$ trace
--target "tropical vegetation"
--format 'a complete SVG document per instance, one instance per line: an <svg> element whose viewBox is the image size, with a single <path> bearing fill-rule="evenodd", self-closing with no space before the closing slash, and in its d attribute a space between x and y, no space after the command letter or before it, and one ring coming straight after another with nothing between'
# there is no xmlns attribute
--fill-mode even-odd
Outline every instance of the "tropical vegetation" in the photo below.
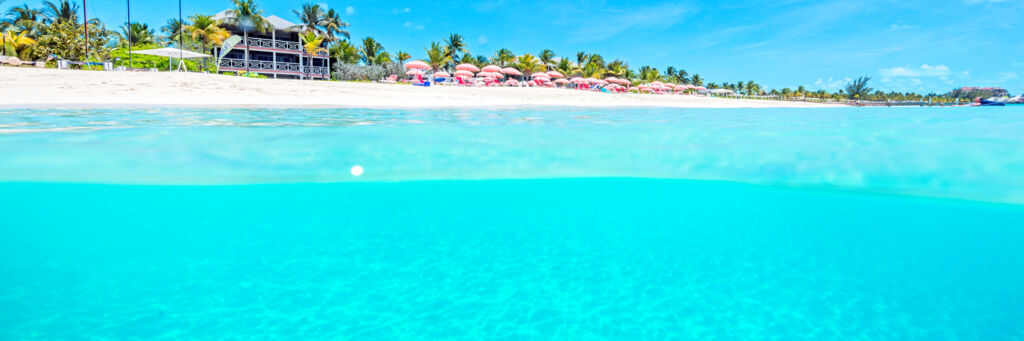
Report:
<svg viewBox="0 0 1024 341"><path fill-rule="evenodd" d="M46 0L39 9L25 4L8 8L0 21L0 54L27 60L43 60L51 57L73 60L105 60L121 65L127 57L126 48L130 45L136 49L173 46L210 53L232 35L224 28L229 25L241 27L245 38L251 33L270 31L272 27L256 0L230 0L231 7L222 22L210 14L196 13L181 21L176 18L168 19L162 27L150 27L147 23L132 22L119 26L116 31L107 29L105 24L95 18L88 20L89 56L85 55L84 24L79 16L82 8L76 0ZM650 65L632 66L624 60L606 58L598 53L578 51L570 55L560 55L552 49L518 54L504 47L489 53L472 53L462 34L452 33L445 38L430 43L422 50L424 59L435 71L453 71L458 64L471 64L481 67L492 64L517 69L526 75L536 72L556 71L568 77L600 78L611 77L623 78L635 84L662 82L728 90L739 96L829 100L834 99L885 101L952 101L954 97L965 98L973 94L954 93L941 95L875 91L869 85L870 77L857 78L838 91L810 90L805 87L770 89L753 80L734 82L709 82L705 77L675 65L658 68ZM359 80L375 79L381 73L402 74L401 64L413 59L413 55L405 50L392 53L379 41L370 35L355 41L351 40L350 25L341 18L341 13L310 0L291 12L299 24L289 28L300 32L302 49L311 53L327 51L334 66L332 76L336 79ZM166 59L135 56L134 60L146 67L166 66ZM194 69L214 70L207 60L186 63Z"/></svg>

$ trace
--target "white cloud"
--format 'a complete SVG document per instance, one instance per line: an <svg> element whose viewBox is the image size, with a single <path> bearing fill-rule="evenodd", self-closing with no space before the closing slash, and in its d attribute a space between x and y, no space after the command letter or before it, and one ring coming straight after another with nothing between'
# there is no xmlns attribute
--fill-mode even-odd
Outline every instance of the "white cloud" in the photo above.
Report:
<svg viewBox="0 0 1024 341"><path fill-rule="evenodd" d="M1002 80L1015 80L1020 78L1018 74L1015 72L1003 72L998 74Z"/></svg>
<svg viewBox="0 0 1024 341"><path fill-rule="evenodd" d="M879 70L879 75L886 78L895 77L931 77L946 76L950 74L950 69L944 65L939 65L933 66L925 64L918 68L896 67Z"/></svg>
<svg viewBox="0 0 1024 341"><path fill-rule="evenodd" d="M589 8L585 13L580 10L563 13L566 17L564 21L580 27L574 34L577 41L597 41L609 38L630 30L642 30L646 33L662 30L673 26L680 22L689 15L692 10L685 5L676 3L670 3L662 5L639 7L633 7L622 9L610 9L592 13Z"/></svg>
<svg viewBox="0 0 1024 341"><path fill-rule="evenodd" d="M915 26L903 24L891 24L887 31L889 32L893 32L898 31L911 29L915 27Z"/></svg>
<svg viewBox="0 0 1024 341"><path fill-rule="evenodd" d="M410 13L411 11L412 10L408 7L404 7L406 8L393 8L392 13L395 14L406 13Z"/></svg>
<svg viewBox="0 0 1024 341"><path fill-rule="evenodd" d="M488 42L489 41L487 36L480 36L478 39L478 43L481 45L486 45Z"/></svg>
<svg viewBox="0 0 1024 341"><path fill-rule="evenodd" d="M422 30L426 27L424 25L420 24L416 24L412 22L408 22L408 21L404 23L404 26L408 28L412 28L418 30Z"/></svg>
<svg viewBox="0 0 1024 341"><path fill-rule="evenodd" d="M1008 0L964 0L964 3L973 5L974 4L996 3L1001 3L1010 1Z"/></svg>
<svg viewBox="0 0 1024 341"><path fill-rule="evenodd" d="M352 6L347 6L345 9L346 14L352 16L350 15L354 15L356 12L355 8Z"/></svg>
<svg viewBox="0 0 1024 341"><path fill-rule="evenodd" d="M813 84L820 89L832 91L840 89L848 83L852 82L853 80L852 78L846 77L842 79L836 79L831 77L827 80L819 79Z"/></svg>

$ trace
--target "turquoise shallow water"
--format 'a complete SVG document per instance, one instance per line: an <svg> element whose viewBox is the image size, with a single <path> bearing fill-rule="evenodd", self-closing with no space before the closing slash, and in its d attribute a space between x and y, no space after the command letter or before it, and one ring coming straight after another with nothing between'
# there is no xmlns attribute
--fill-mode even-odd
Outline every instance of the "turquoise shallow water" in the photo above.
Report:
<svg viewBox="0 0 1024 341"><path fill-rule="evenodd" d="M0 339L669 339L820 339L1016 340L1024 338L1024 207L1021 203L1024 145L1021 111L913 108L907 109L709 110L624 109L603 111L560 109L482 111L292 110L37 110L0 113ZM348 173L356 163L367 170L360 178Z"/></svg>

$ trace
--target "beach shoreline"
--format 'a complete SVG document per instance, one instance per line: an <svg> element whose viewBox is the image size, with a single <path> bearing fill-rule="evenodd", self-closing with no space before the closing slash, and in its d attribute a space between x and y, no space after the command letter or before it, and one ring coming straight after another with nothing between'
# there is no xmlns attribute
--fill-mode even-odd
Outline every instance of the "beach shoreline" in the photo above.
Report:
<svg viewBox="0 0 1024 341"><path fill-rule="evenodd" d="M135 108L170 107L179 108L377 108L384 109L479 108L548 107L552 106L593 108L598 107L619 108L642 107L691 108L762 108L841 107L841 105L788 101L773 101L715 98L699 96L601 93L568 89L501 87L487 88L449 86L419 87L395 84L247 78L227 75L168 72L115 72L2 67L0 71L0 109L34 109Z"/></svg>

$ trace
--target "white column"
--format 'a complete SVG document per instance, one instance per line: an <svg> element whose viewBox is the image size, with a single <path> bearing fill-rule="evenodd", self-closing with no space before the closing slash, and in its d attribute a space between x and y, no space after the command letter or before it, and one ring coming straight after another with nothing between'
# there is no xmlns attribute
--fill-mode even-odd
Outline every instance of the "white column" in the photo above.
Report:
<svg viewBox="0 0 1024 341"><path fill-rule="evenodd" d="M274 50L272 52L272 58L273 58L272 62L274 74L274 78L276 78L277 67L276 66L277 62L276 59L276 29L272 30L272 46Z"/></svg>

